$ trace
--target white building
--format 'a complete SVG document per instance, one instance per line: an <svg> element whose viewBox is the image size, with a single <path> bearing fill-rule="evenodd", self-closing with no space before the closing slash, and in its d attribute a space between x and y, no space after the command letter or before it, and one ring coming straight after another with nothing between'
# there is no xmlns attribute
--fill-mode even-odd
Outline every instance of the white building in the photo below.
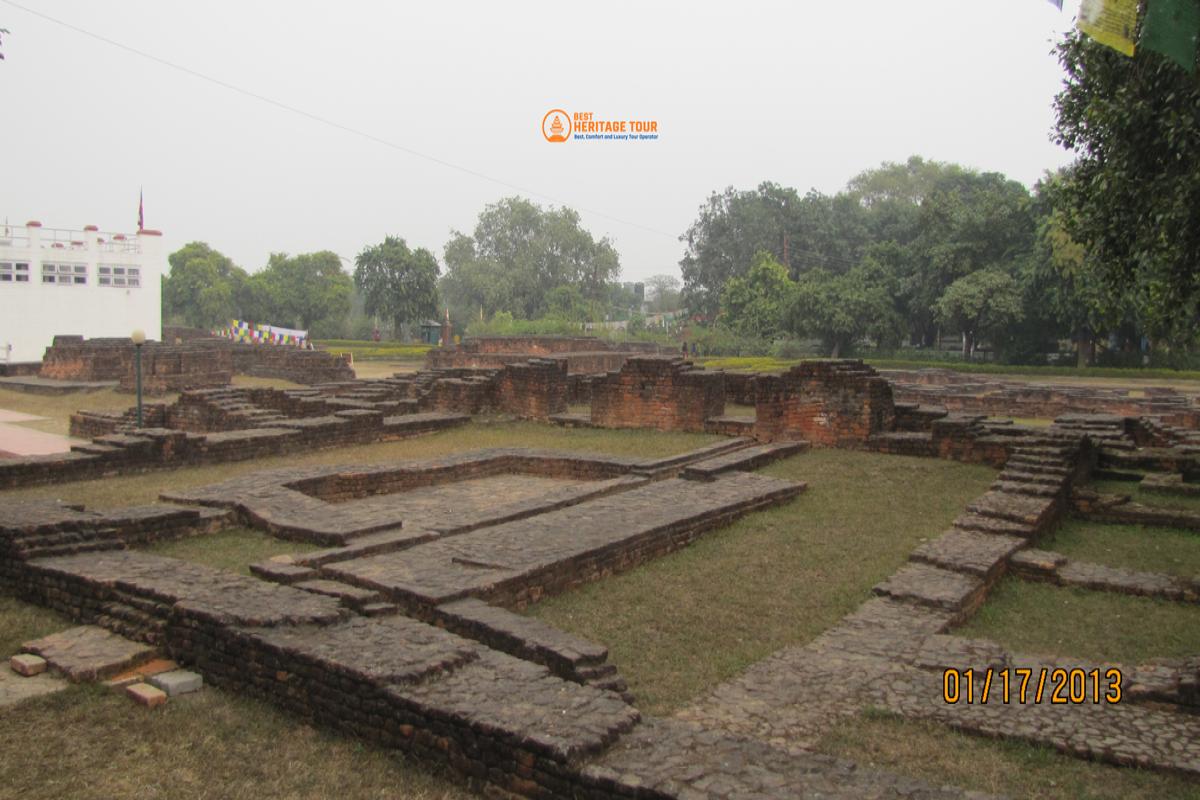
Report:
<svg viewBox="0 0 1200 800"><path fill-rule="evenodd" d="M135 234L105 233L90 225L81 231L45 228L33 220L23 227L0 225L0 361L39 361L55 335L72 334L93 337L128 337L134 329L142 329L149 339L161 336L161 276L168 270L160 231L142 230Z"/></svg>

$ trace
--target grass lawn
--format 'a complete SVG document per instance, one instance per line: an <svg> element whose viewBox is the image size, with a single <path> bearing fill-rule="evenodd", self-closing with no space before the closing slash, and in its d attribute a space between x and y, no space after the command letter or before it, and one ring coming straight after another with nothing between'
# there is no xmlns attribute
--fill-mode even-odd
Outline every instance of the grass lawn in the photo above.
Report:
<svg viewBox="0 0 1200 800"><path fill-rule="evenodd" d="M836 450L815 450L772 465L761 472L778 477L811 481L808 490L789 505L754 514L704 537L688 548L625 573L542 602L528 609L531 615L605 645L646 712L666 714L780 648L810 640L868 598L871 587L895 570L922 539L939 536L967 502L984 492L996 473L989 468L944 461Z"/></svg>
<svg viewBox="0 0 1200 800"><path fill-rule="evenodd" d="M536 423L481 420L450 430L399 441L314 451L245 461L12 490L0 494L5 499L56 498L97 508L110 508L155 502L162 492L175 488L201 486L269 469L310 465L383 463L391 461L429 458L466 450L503 447L543 448L634 457L658 457L679 453L717 441L722 437L700 434L672 433L638 430L569 429Z"/></svg>
<svg viewBox="0 0 1200 800"><path fill-rule="evenodd" d="M258 531L236 526L214 534L189 537L155 544L144 549L148 552L249 575L249 564L264 561L276 555L309 552L320 548L315 545L281 540Z"/></svg>
<svg viewBox="0 0 1200 800"><path fill-rule="evenodd" d="M1184 777L1093 763L1063 755L1051 749L1015 741L986 739L957 732L935 723L905 719L881 711L869 711L836 725L819 743L819 751L853 760L864 766L872 766L926 780L936 785L949 784L977 791L1017 798L1038 798L1042 800L1155 800L1162 798L1200 798L1200 782Z"/></svg>
<svg viewBox="0 0 1200 800"><path fill-rule="evenodd" d="M265 703L209 687L196 694L178 697L150 712L103 685L80 685L0 711L0 794L6 797L77 798L161 798L173 800L288 798L352 798L360 800L404 797L409 800L452 800L474 796L436 769L346 736L311 727Z"/></svg>
<svg viewBox="0 0 1200 800"><path fill-rule="evenodd" d="M999 642L1012 652L1032 656L1070 656L1096 662L1132 665L1154 658L1191 656L1200 653L1200 606L1025 581L1018 578L1008 578L1001 581L977 615L956 632L964 636L988 638Z"/></svg>
<svg viewBox="0 0 1200 800"><path fill-rule="evenodd" d="M1200 576L1200 535L1194 532L1162 527L1099 523L1070 518L1052 536L1041 543L1042 548L1056 551L1075 559L1142 571L1166 573L1185 577Z"/></svg>
<svg viewBox="0 0 1200 800"><path fill-rule="evenodd" d="M1175 370L1159 368L1121 368L1091 367L1082 369L1063 366L1032 366L966 362L946 360L920 360L873 357L868 354L861 358L866 364L880 370L908 370L935 368L964 373L1001 376L1007 379L1036 382L1055 382L1112 387L1129 386L1167 386L1185 390L1200 391L1200 371ZM788 369L803 360L821 360L808 357L797 359L780 359L768 356L718 356L698 358L697 362L708 368L742 371L779 371Z"/></svg>
<svg viewBox="0 0 1200 800"><path fill-rule="evenodd" d="M1139 482L1110 480L1099 480L1089 483L1086 487L1102 493L1119 494L1128 494L1133 501L1144 505L1198 512L1200 512L1200 496L1173 495L1142 491Z"/></svg>

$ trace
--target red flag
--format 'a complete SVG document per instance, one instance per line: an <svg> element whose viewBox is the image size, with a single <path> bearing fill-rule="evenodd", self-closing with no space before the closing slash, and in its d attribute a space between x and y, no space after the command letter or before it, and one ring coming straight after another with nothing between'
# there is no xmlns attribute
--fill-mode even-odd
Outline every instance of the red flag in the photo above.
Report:
<svg viewBox="0 0 1200 800"><path fill-rule="evenodd" d="M140 231L144 229L143 200L142 191L140 188L139 193L138 224L138 230Z"/></svg>

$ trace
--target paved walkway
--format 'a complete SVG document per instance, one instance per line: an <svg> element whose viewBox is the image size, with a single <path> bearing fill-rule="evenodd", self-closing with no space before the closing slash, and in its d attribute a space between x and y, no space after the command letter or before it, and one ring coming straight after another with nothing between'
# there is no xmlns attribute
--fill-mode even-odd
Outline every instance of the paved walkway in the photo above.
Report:
<svg viewBox="0 0 1200 800"><path fill-rule="evenodd" d="M65 436L41 431L15 423L42 419L43 418L0 409L0 450L18 456L44 455L69 452L73 444L82 444L82 441Z"/></svg>

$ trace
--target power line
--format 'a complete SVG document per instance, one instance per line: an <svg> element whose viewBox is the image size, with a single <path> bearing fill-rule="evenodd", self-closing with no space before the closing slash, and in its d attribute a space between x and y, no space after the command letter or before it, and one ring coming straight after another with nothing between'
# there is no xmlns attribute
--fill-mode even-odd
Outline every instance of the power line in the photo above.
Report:
<svg viewBox="0 0 1200 800"><path fill-rule="evenodd" d="M596 210L570 205L549 194L514 184L487 174L405 146L370 133L299 108L206 74L186 66L159 57L9 0L0 0L7 5L77 33L204 81L310 120L407 154L515 191L544 199L562 206L577 208L581 211L607 220L658 235L678 239L676 235Z"/></svg>

